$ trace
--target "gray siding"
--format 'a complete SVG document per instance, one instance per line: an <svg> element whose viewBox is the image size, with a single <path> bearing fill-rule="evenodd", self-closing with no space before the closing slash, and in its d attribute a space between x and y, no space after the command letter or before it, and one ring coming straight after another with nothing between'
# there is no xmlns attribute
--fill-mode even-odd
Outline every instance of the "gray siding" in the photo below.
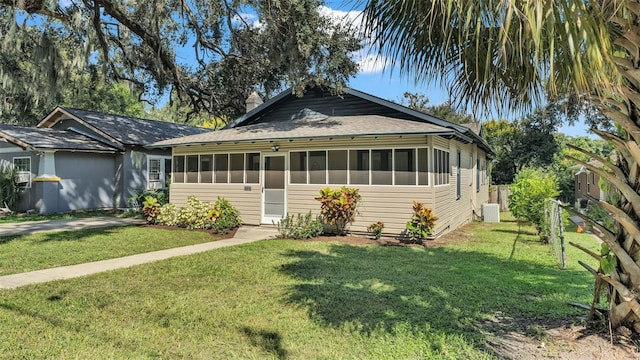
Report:
<svg viewBox="0 0 640 360"><path fill-rule="evenodd" d="M116 179L118 192L116 195L118 207L129 207L128 199L135 195L137 191L147 189L148 183L147 170L148 172L147 155L171 156L171 150L156 149L150 150L140 147L128 147L124 154L116 154L121 158L116 167L114 179Z"/></svg>
<svg viewBox="0 0 640 360"><path fill-rule="evenodd" d="M380 105L349 94L344 94L340 97L330 95L329 91L310 91L304 94L301 98L291 94L280 101L278 107L273 107L255 119L245 124L288 120L300 113L301 109L306 109L329 116L372 115L381 115L398 118L418 120L418 119L385 106Z"/></svg>
<svg viewBox="0 0 640 360"><path fill-rule="evenodd" d="M55 159L56 175L61 178L59 186L58 212L64 212L83 209L93 209L112 208L115 191L114 185L115 163L113 155L107 154L58 152Z"/></svg>
<svg viewBox="0 0 640 360"><path fill-rule="evenodd" d="M0 160L4 160L13 163L13 158L18 157L31 157L31 180L37 175L39 162L39 156L30 151L24 151L20 148L4 142L0 142ZM32 180L29 186L21 191L20 197L17 203L12 208L12 210L21 211L25 211L34 208L36 203L36 196L34 184Z"/></svg>

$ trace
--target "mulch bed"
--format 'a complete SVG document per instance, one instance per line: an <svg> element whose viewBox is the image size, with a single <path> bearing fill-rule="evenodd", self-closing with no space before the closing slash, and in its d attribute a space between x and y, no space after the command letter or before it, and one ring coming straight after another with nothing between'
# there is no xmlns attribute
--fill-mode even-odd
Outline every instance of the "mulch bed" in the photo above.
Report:
<svg viewBox="0 0 640 360"><path fill-rule="evenodd" d="M233 238L237 232L237 228L231 230L225 234L220 234L212 230L208 229L187 229L176 226L155 225L151 224L145 224L140 226L159 229L170 230L185 230L202 232L210 234L213 237L220 239L226 239Z"/></svg>

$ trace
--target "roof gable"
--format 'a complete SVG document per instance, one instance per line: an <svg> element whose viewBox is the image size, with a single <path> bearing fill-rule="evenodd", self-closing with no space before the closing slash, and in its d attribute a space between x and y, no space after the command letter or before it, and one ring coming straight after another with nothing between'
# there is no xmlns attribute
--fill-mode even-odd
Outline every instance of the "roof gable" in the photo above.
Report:
<svg viewBox="0 0 640 360"><path fill-rule="evenodd" d="M349 88L342 95L332 95L328 90L317 87L309 90L301 97L295 96L290 89L282 93L242 116L225 128L237 128L262 123L295 120L313 113L316 118L320 114L327 117L384 116L384 117L407 120L431 124L448 129L459 135L462 140L476 143L488 153L493 154L492 150L479 134L468 127L452 123L387 100ZM301 113L303 110L306 114Z"/></svg>
<svg viewBox="0 0 640 360"><path fill-rule="evenodd" d="M52 127L66 115L74 119L109 140L122 145L144 145L177 137L198 134L211 131L207 129L173 123L98 112L72 108L62 107L58 107L36 126L40 128L47 127Z"/></svg>
<svg viewBox="0 0 640 360"><path fill-rule="evenodd" d="M88 151L97 152L115 152L121 150L103 142L73 131L61 130L46 128L34 128L0 124L0 137L24 149L39 150L49 149L58 150Z"/></svg>

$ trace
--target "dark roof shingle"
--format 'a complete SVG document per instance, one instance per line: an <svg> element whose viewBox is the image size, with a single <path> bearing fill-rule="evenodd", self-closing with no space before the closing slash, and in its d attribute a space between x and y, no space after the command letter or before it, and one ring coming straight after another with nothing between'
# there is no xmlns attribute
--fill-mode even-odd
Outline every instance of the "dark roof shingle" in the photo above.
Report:
<svg viewBox="0 0 640 360"><path fill-rule="evenodd" d="M23 127L19 126L0 124L0 138L16 139L36 149L54 149L65 150L88 151L119 151L119 149L73 131L44 128Z"/></svg>
<svg viewBox="0 0 640 360"><path fill-rule="evenodd" d="M85 122L107 134L123 144L128 145L145 145L178 137L186 136L208 132L212 130L202 128L162 121L152 120L85 110L63 107L62 109Z"/></svg>

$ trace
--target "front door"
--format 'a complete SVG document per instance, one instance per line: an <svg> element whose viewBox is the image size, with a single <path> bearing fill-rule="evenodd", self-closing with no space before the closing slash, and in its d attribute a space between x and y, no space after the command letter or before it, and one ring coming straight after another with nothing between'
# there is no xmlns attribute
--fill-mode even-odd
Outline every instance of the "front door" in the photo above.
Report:
<svg viewBox="0 0 640 360"><path fill-rule="evenodd" d="M262 215L262 223L277 223L285 216L286 202L286 191L285 186L286 182L285 169L285 155L264 155L263 160L263 178Z"/></svg>

